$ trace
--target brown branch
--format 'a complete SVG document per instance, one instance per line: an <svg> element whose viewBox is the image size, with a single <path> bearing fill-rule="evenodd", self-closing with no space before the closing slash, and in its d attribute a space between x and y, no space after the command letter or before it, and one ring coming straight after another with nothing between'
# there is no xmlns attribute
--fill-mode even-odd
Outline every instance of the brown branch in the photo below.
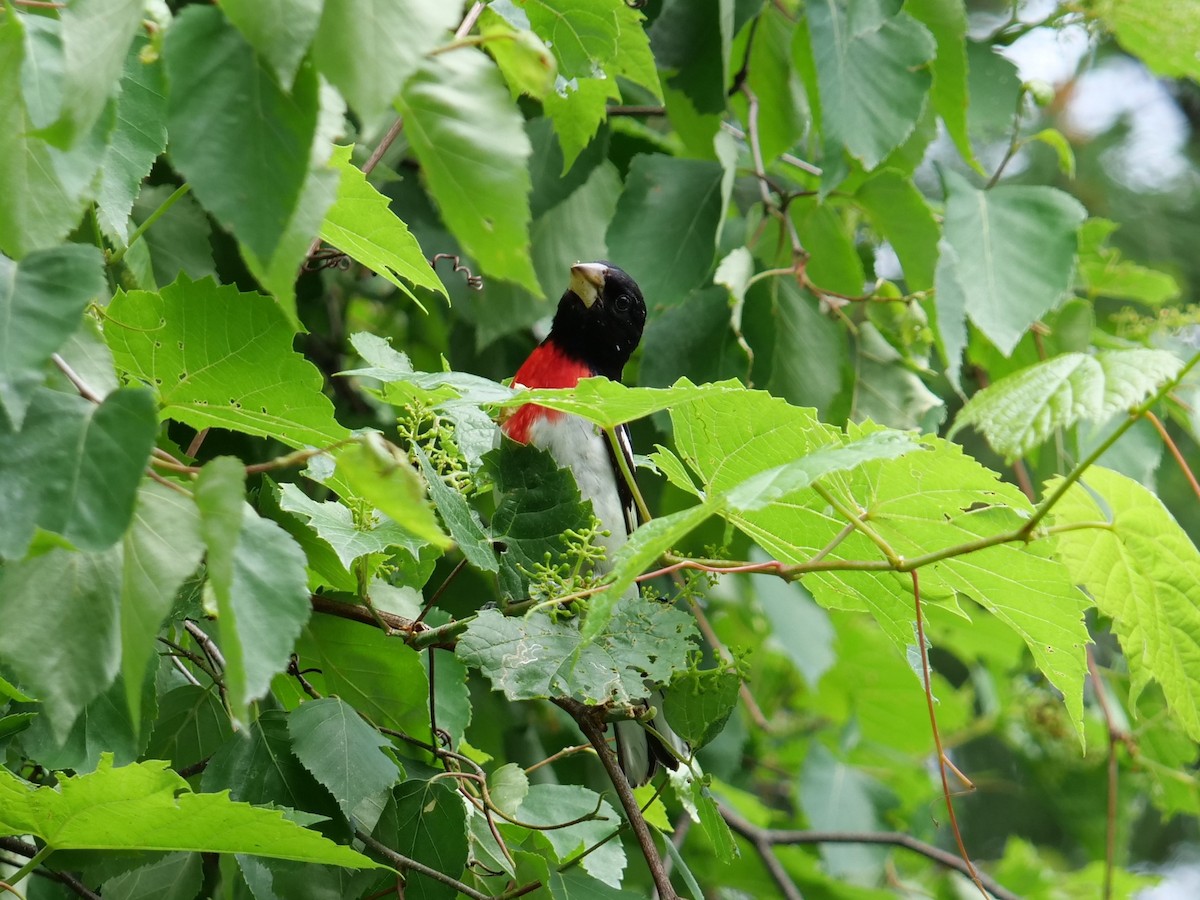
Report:
<svg viewBox="0 0 1200 900"><path fill-rule="evenodd" d="M554 698L552 702L564 709L576 722L595 750L607 774L615 789L630 825L645 858L651 876L662 900L678 900L641 810L629 784L606 740L602 709L588 706L568 698Z"/></svg>
<svg viewBox="0 0 1200 900"><path fill-rule="evenodd" d="M751 823L723 804L718 804L722 815L733 831L753 841L755 835L771 845L804 845L834 843L848 843L897 846L919 854L949 869L967 874L964 861L954 854L924 842L908 834L899 832L856 832L764 829ZM1008 890L984 873L979 873L979 879L990 894L999 900L1020 900L1018 895Z"/></svg>
<svg viewBox="0 0 1200 900"><path fill-rule="evenodd" d="M88 900L101 900L101 898L76 877L66 872L54 871L42 867L34 870L33 874L57 881L71 890L77 895ZM28 859L33 858L39 852L39 848L32 844L15 837L0 837L0 849Z"/></svg>
<svg viewBox="0 0 1200 900"><path fill-rule="evenodd" d="M355 832L356 837L398 869L402 873L407 869L448 886L475 900L494 900L491 896L483 893L452 877L404 855L380 842L371 835L358 828Z"/></svg>
<svg viewBox="0 0 1200 900"><path fill-rule="evenodd" d="M1163 422L1151 410L1146 410L1143 416L1148 419L1158 432L1160 437L1171 453L1198 499L1200 499L1200 484L1176 444L1167 431Z"/></svg>

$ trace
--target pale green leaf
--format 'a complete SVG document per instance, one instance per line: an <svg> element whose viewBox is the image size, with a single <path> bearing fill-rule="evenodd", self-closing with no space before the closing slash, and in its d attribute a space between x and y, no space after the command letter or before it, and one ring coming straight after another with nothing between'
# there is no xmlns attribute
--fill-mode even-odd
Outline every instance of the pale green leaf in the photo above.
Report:
<svg viewBox="0 0 1200 900"><path fill-rule="evenodd" d="M341 699L330 697L303 703L288 716L288 729L292 739L292 750L298 760L333 796L349 819L362 802L379 798L401 775L396 762L380 748L390 746L382 734L362 720L354 709Z"/></svg>
<svg viewBox="0 0 1200 900"><path fill-rule="evenodd" d="M318 27L324 0L220 0L219 4L225 14L257 52L271 64L280 84L287 90L291 85Z"/></svg>
<svg viewBox="0 0 1200 900"><path fill-rule="evenodd" d="M1052 510L1055 524L1097 523L1099 527L1066 531L1057 537L1058 552L1073 577L1087 588L1101 613L1110 618L1130 665L1135 697L1151 678L1160 683L1172 717L1194 741L1200 739L1200 551L1157 497L1136 481L1101 467L1093 467L1084 474L1083 484L1074 485Z"/></svg>
<svg viewBox="0 0 1200 900"><path fill-rule="evenodd" d="M883 828L883 809L895 802L884 787L868 775L836 758L821 743L814 743L810 748L798 779L797 790L806 820L816 829L839 831L872 832ZM864 883L873 883L883 872L887 849L868 845L825 844L821 846L822 859L832 874Z"/></svg>
<svg viewBox="0 0 1200 900"><path fill-rule="evenodd" d="M198 854L177 852L168 855L156 861L109 879L102 884L103 896L119 900L194 900L201 890L203 883L202 857Z"/></svg>
<svg viewBox="0 0 1200 900"><path fill-rule="evenodd" d="M551 52L533 31L513 27L489 6L480 16L479 29L486 49L493 58L504 75L514 99L522 94L541 100L553 89L557 74L557 64Z"/></svg>
<svg viewBox="0 0 1200 900"><path fill-rule="evenodd" d="M389 519L377 515L357 516L346 504L334 501L314 501L293 484L282 484L281 489L280 508L303 519L321 541L331 548L344 570L348 572L355 561L366 555L387 553L392 547L403 547L416 557L424 543Z"/></svg>
<svg viewBox="0 0 1200 900"><path fill-rule="evenodd" d="M351 147L335 147L333 157L334 165L341 174L336 201L327 211L319 232L322 238L389 281L420 305L419 300L405 281L417 287L424 287L446 297L445 289L416 240L407 227L389 208L389 200L368 183L365 175L350 162Z"/></svg>
<svg viewBox="0 0 1200 900"><path fill-rule="evenodd" d="M497 689L513 700L566 696L591 704L610 702L628 704L648 695L645 679L666 683L674 672L682 668L693 645L694 624L687 614L661 603L631 596L618 602L607 627L590 642L581 645L578 618L553 620L541 613L525 617L508 617L495 609L481 610L458 640L456 654L461 660L483 672Z"/></svg>
<svg viewBox="0 0 1200 900"><path fill-rule="evenodd" d="M1135 301L1156 306L1179 296L1180 290L1177 280L1167 273L1148 268L1123 258L1119 249L1105 246L1108 236L1117 228L1116 223L1100 218L1090 218L1079 228L1078 273L1083 288L1089 296L1103 296Z"/></svg>
<svg viewBox="0 0 1200 900"><path fill-rule="evenodd" d="M97 121L119 81L129 48L142 21L144 0L75 0L62 12L62 34L64 57L62 119L53 129L55 141L65 146L73 142L77 135L87 132Z"/></svg>
<svg viewBox="0 0 1200 900"><path fill-rule="evenodd" d="M293 331L280 307L270 297L239 292L233 285L218 285L209 279L194 282L184 276L158 293L139 291L117 294L109 307L104 332L119 369L155 388L163 417L179 420L199 429L214 426L272 438L296 448L329 446L347 437L349 433L333 419L333 406L322 391L323 380L319 371L292 348Z"/></svg>
<svg viewBox="0 0 1200 900"><path fill-rule="evenodd" d="M927 29L906 12L894 12L894 5L877 0L864 0L848 5L840 0L817 0L806 7L819 86L825 140L844 147L871 170L911 134L923 110L932 80L929 66L936 54L936 43Z"/></svg>
<svg viewBox="0 0 1200 900"><path fill-rule="evenodd" d="M564 862L580 848L594 846L610 833L620 822L615 810L594 791L577 785L536 784L531 786L522 807L520 820L542 827L540 833L546 837L558 858ZM619 886L627 862L625 852L619 841L608 841L582 860L582 868L593 877L612 887ZM564 827L554 827L582 818L586 820ZM595 811L596 818L585 818Z"/></svg>
<svg viewBox="0 0 1200 900"><path fill-rule="evenodd" d="M1143 61L1156 74L1168 77L1186 77L1200 82L1200 63L1195 48L1200 45L1200 25L1194 4L1187 2L1159 2L1155 0L1099 0L1090 6L1089 13L1100 18L1115 35L1125 49Z"/></svg>
<svg viewBox="0 0 1200 900"><path fill-rule="evenodd" d="M420 479L407 458L402 457L393 445L368 437L338 451L335 455L339 474L357 495L369 502L402 528L419 538L442 548L449 547L449 540L439 527Z"/></svg>
<svg viewBox="0 0 1200 900"><path fill-rule="evenodd" d="M524 769L515 763L508 763L496 769L488 775L488 784L490 797L495 806L511 817L516 815L530 788L529 778Z"/></svg>
<svg viewBox="0 0 1200 900"><path fill-rule="evenodd" d="M543 111L552 122L562 148L564 160L562 174L566 174L579 156L597 134L600 124L605 120L609 101L619 99L619 89L613 79L582 78L568 82L561 82L543 98Z"/></svg>
<svg viewBox="0 0 1200 900"><path fill-rule="evenodd" d="M961 377L964 351L968 344L966 291L959 273L957 252L944 238L938 242L938 259L935 274L935 301L938 347L945 361L947 378L957 391L962 392Z"/></svg>
<svg viewBox="0 0 1200 900"><path fill-rule="evenodd" d="M982 169L972 149L968 132L967 112L969 103L968 72L966 41L968 26L966 11L961 0L907 0L904 9L929 29L935 39L937 50L932 65L932 87L930 97L933 105L963 159L982 174Z"/></svg>
<svg viewBox="0 0 1200 900"><path fill-rule="evenodd" d="M1182 363L1172 352L1136 348L1100 352L1095 355L1068 353L1034 365L1003 378L975 394L960 411L950 435L969 424L985 436L992 447L1009 460L1023 456L1050 438L1059 429L1066 429L1082 421L1100 423L1139 404L1178 373Z"/></svg>
<svg viewBox="0 0 1200 900"><path fill-rule="evenodd" d="M55 849L183 850L205 852L242 853L360 868L375 868L379 865L346 846L339 846L318 834L287 821L278 810L263 809L232 801L224 794L192 794L186 782L159 760L115 768L108 757L93 774L62 778L57 787L35 787L5 770L0 770L0 830L9 835L35 834ZM113 829L114 820L122 824L120 829Z"/></svg>
<svg viewBox="0 0 1200 900"><path fill-rule="evenodd" d="M1059 168L1068 179L1075 179L1076 163L1074 151L1067 137L1060 131L1054 128L1048 128L1037 132L1029 137L1028 141L1035 141L1045 144L1054 150L1059 162Z"/></svg>
<svg viewBox="0 0 1200 900"><path fill-rule="evenodd" d="M486 272L538 292L536 278L528 257L530 217L528 195L531 186L526 163L531 151L520 113L513 107L499 72L483 52L468 48L426 60L407 84L398 104L405 119L405 130L445 223Z"/></svg>
<svg viewBox="0 0 1200 900"><path fill-rule="evenodd" d="M0 331L0 407L14 427L20 428L33 391L44 381L44 368L50 357L77 328L84 308L104 290L103 258L94 247L72 244L32 253L18 263L0 255L0 318L5 324Z"/></svg>
<svg viewBox="0 0 1200 900"><path fill-rule="evenodd" d="M1001 184L988 191L978 190L952 171L942 173L947 192L944 239L955 249L958 280L965 294L967 315L1002 353L1009 356L1028 327L1063 301L1070 287L1077 244L1077 230L1086 215L1081 203L1053 187Z"/></svg>

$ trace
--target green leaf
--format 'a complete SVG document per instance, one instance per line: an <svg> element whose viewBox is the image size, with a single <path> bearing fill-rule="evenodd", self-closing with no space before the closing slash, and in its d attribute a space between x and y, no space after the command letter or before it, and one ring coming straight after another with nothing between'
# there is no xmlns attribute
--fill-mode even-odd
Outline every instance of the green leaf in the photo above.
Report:
<svg viewBox="0 0 1200 900"><path fill-rule="evenodd" d="M551 52L538 36L531 31L514 27L490 7L485 9L479 20L479 27L484 47L493 58L504 75L514 99L523 94L541 100L553 89L557 74L557 64Z"/></svg>
<svg viewBox="0 0 1200 900"><path fill-rule="evenodd" d="M144 0L76 0L62 12L62 35L64 54L62 118L51 130L54 142L67 147L80 135L90 130L102 113L120 77L130 45L142 21Z"/></svg>
<svg viewBox="0 0 1200 900"><path fill-rule="evenodd" d="M569 470L560 468L551 454L536 447L505 440L500 448L484 456L484 470L494 481L497 500L490 527L493 540L502 542L506 547L501 556L501 587L512 601L528 597L535 566L547 561L552 565L563 561L568 544L565 533L586 531L592 525L593 515L590 501L582 501L573 475Z"/></svg>
<svg viewBox="0 0 1200 900"><path fill-rule="evenodd" d="M158 714L146 753L152 758L169 760L173 768L180 770L210 758L232 733L232 727L217 690L186 684L169 690L160 700Z"/></svg>
<svg viewBox="0 0 1200 900"><path fill-rule="evenodd" d="M0 251L17 259L36 249L57 245L80 219L86 204L88 190L102 160L105 135L112 121L109 116L101 116L89 133L77 139L67 151L57 149L36 135L37 99L23 100L22 61L26 53L24 20L29 17L13 12L0 21L0 95L10 99L0 107L0 195L6 199L0 206ZM35 39L29 45L37 54L60 45L51 25L30 27ZM30 63L35 67L46 61L35 57ZM54 64L61 65L61 51Z"/></svg>
<svg viewBox="0 0 1200 900"><path fill-rule="evenodd" d="M203 468L196 483L195 497L201 518L201 530L206 544L209 580L216 595L221 631L221 647L227 661L225 679L230 707L235 717L245 721L249 702L266 694L272 677L286 667L294 643L311 612L303 552L279 525L255 515L244 502L244 469L237 459L221 456Z"/></svg>
<svg viewBox="0 0 1200 900"><path fill-rule="evenodd" d="M720 734L737 704L741 679L737 670L713 670L688 672L674 679L670 687L664 707L667 720L673 730L695 750L705 746Z"/></svg>
<svg viewBox="0 0 1200 900"><path fill-rule="evenodd" d="M796 31L796 23L780 6L764 7L758 16L752 40L749 29L743 29L732 51L733 59L745 59L742 34L749 43L746 78L748 85L758 99L758 127L761 152L767 165L794 147L804 134L809 116L808 104L803 85L792 63L792 46ZM744 97L735 94L733 102L743 123L749 120L740 116Z"/></svg>
<svg viewBox="0 0 1200 900"><path fill-rule="evenodd" d="M821 744L814 742L810 748L798 781L797 792L806 818L813 828L837 831L871 832L880 830L883 826L879 808L894 802L883 786L859 770L837 759ZM872 883L882 874L887 848L860 845L822 844L821 855L831 874L851 878L861 883Z"/></svg>
<svg viewBox="0 0 1200 900"><path fill-rule="evenodd" d="M594 168L584 183L564 200L538 217L532 231L532 259L543 293L548 297L561 296L567 285L570 265L581 260L602 258L606 257L605 230L614 213L621 190L620 178L615 167L607 160ZM548 314L551 310L542 305L541 312Z"/></svg>
<svg viewBox="0 0 1200 900"><path fill-rule="evenodd" d="M213 227L204 211L190 194L185 194L166 210L131 248L124 261L131 270L140 254L147 256L135 273L136 285L148 289L169 286L181 273L196 281L216 274L211 243ZM174 191L174 185L144 185L134 205L133 222L139 225L159 209Z"/></svg>
<svg viewBox="0 0 1200 900"><path fill-rule="evenodd" d="M380 441L364 439L338 451L335 455L339 474L355 492L382 512L401 528L420 539L443 549L451 546L448 538L439 528L420 479L408 460L399 455L395 448ZM439 494L430 486L436 500ZM404 543L411 548L412 541Z"/></svg>
<svg viewBox="0 0 1200 900"><path fill-rule="evenodd" d="M7 512L0 522L0 557L15 559L23 556L37 526L61 535L82 550L99 550L112 546L126 529L132 516L135 498L156 434L152 397L144 390L129 389L113 392L100 404L43 387L34 392L22 429L17 433L0 418L0 443L6 450L0 457L0 504Z"/></svg>
<svg viewBox="0 0 1200 900"><path fill-rule="evenodd" d="M14 427L21 426L33 392L43 382L45 364L78 327L82 313L90 301L97 298L105 288L102 256L95 247L72 244L30 254L18 263L0 255L0 317L6 325L0 333L0 406Z"/></svg>
<svg viewBox="0 0 1200 900"><path fill-rule="evenodd" d="M533 784L522 804L520 820L545 828L538 833L545 837L560 861L564 861L582 848L590 847L609 835L621 823L615 810L594 791L575 785ZM619 841L609 841L582 859L582 868L593 877L612 887L619 887L627 863L625 853ZM562 828L562 823L581 818L586 820ZM594 818L584 818L594 813Z"/></svg>
<svg viewBox="0 0 1200 900"><path fill-rule="evenodd" d="M1124 259L1118 249L1104 246L1108 237L1117 227L1116 223L1100 218L1090 218L1081 226L1079 234L1078 275L1089 297L1102 296L1134 301L1156 306L1179 297L1180 286L1171 275L1145 267Z"/></svg>
<svg viewBox="0 0 1200 900"><path fill-rule="evenodd" d="M1073 486L1052 510L1055 524L1108 523L1101 528L1073 530L1057 536L1058 553L1073 577L1087 588L1101 613L1110 617L1129 663L1135 699L1151 678L1160 683L1172 716L1194 741L1200 736L1200 552L1157 497L1136 481L1101 467L1093 467L1085 474L1084 483ZM1058 479L1047 486L1053 490Z"/></svg>
<svg viewBox="0 0 1200 900"><path fill-rule="evenodd" d="M147 42L139 39L133 44L126 59L116 110L117 123L106 150L96 197L96 216L101 228L123 246L129 237L129 219L139 188L167 143L166 118L166 85L162 61L143 62L139 51Z"/></svg>
<svg viewBox="0 0 1200 900"><path fill-rule="evenodd" d="M557 89L547 94L543 101L543 111L552 122L562 148L565 163L561 174L565 174L596 135L600 125L607 116L607 107L610 100L618 100L620 95L618 86L611 80L584 78L563 84Z"/></svg>
<svg viewBox="0 0 1200 900"><path fill-rule="evenodd" d="M633 158L616 212L607 234L608 253L636 279L651 305L669 305L679 302L707 279L715 256L715 239L726 209L722 191L723 170L720 164L710 161L641 154ZM666 247L662 242L662 235L670 233L673 238Z"/></svg>
<svg viewBox="0 0 1200 900"><path fill-rule="evenodd" d="M866 212L874 228L891 244L900 260L909 291L926 291L933 287L940 232L928 205L911 180L893 170L880 170L863 183L856 195L856 199Z"/></svg>
<svg viewBox="0 0 1200 900"><path fill-rule="evenodd" d="M594 3L587 0L529 0L522 5L532 27L553 51L558 62L561 75L566 78L589 78L605 71L612 65L617 55L619 27L615 0L600 0Z"/></svg>
<svg viewBox="0 0 1200 900"><path fill-rule="evenodd" d="M949 437L968 424L984 435L995 451L1011 460L1025 455L1048 439L1059 429L1066 429L1082 421L1101 423L1138 405L1178 372L1182 363L1172 352L1136 348L1100 352L1093 356L1082 353L1068 353L1021 370L998 381L975 394L960 412Z"/></svg>
<svg viewBox="0 0 1200 900"><path fill-rule="evenodd" d="M689 640L695 629L690 616L661 603L630 596L618 602L608 626L590 643L581 645L578 618L555 622L543 614L509 618L496 609L481 610L458 640L456 656L481 671L511 700L566 696L591 704L610 702L629 704L648 695L644 680L666 682L685 665L687 654L695 647Z"/></svg>
<svg viewBox="0 0 1200 900"><path fill-rule="evenodd" d="M1001 184L988 191L977 190L959 175L947 170L942 173L947 193L944 236L956 253L958 281L965 295L967 315L1005 356L1010 355L1029 326L1063 301L1070 287L1079 226L1086 214L1081 204L1069 195L1050 187Z"/></svg>
<svg viewBox="0 0 1200 900"><path fill-rule="evenodd" d="M530 789L529 778L524 769L515 763L508 763L498 768L488 775L489 796L496 807L511 817L516 815Z"/></svg>
<svg viewBox="0 0 1200 900"><path fill-rule="evenodd" d="M119 558L116 553L81 553L55 549L30 559L6 564L0 572L0 656L24 689L41 700L43 714L49 718L54 739L64 741L81 710L111 684L120 666L120 639L118 619L120 580ZM46 621L57 623L55 629L47 629Z"/></svg>
<svg viewBox="0 0 1200 900"><path fill-rule="evenodd" d="M499 567L491 541L485 532L476 512L468 505L462 494L447 485L429 461L423 449L415 445L414 450L417 456L431 496L455 542L467 560L474 566L484 571L497 572ZM442 545L447 546L443 538Z"/></svg>
<svg viewBox="0 0 1200 900"><path fill-rule="evenodd" d="M718 861L725 866L731 864L740 854L730 829L721 815L718 806L701 779L694 779L691 784L691 800L697 811L701 825L713 848Z"/></svg>
<svg viewBox="0 0 1200 900"><path fill-rule="evenodd" d="M445 289L408 227L389 209L389 200L369 184L364 173L350 162L352 147L334 147L333 163L341 175L336 200L326 213L320 228L321 237L389 281L420 306L420 301L402 278L418 287L424 287L447 298Z"/></svg>
<svg viewBox="0 0 1200 900"><path fill-rule="evenodd" d="M848 6L839 0L815 0L807 9L814 59L816 64L822 111L822 127L825 140L844 147L870 171L911 134L922 112L932 81L929 65L936 55L936 44L926 27L905 12L896 12L896 4L878 0L865 0Z"/></svg>
<svg viewBox="0 0 1200 900"><path fill-rule="evenodd" d="M353 708L339 698L331 697L303 703L288 716L288 729L292 739L292 751L300 762L333 796L348 819L364 801L376 801L381 812L383 804L380 798L397 780L401 774L395 761L380 748L389 746L387 739L361 719Z"/></svg>
<svg viewBox="0 0 1200 900"><path fill-rule="evenodd" d="M394 790L398 828L395 846L401 853L453 878L459 879L467 863L468 849L465 806L455 787L443 781L408 780ZM404 894L420 900L452 900L459 895L453 887L414 872L407 872Z"/></svg>
<svg viewBox="0 0 1200 900"><path fill-rule="evenodd" d="M883 335L873 322L866 322L860 327L856 347L856 382L851 409L851 418L857 421L871 421L902 429L913 428L927 431L935 429L945 416L945 400L933 393L913 368L912 363Z"/></svg>
<svg viewBox="0 0 1200 900"><path fill-rule="evenodd" d="M157 861L104 881L102 887L104 896L118 900L193 900L200 893L204 878L201 855L192 853L171 853Z"/></svg>
<svg viewBox="0 0 1200 900"><path fill-rule="evenodd" d="M947 378L957 391L962 392L961 376L963 361L963 353L968 343L967 320L967 295L959 270L957 253L947 240L943 239L938 242L938 260L935 275L935 303L938 347L946 363Z"/></svg>
<svg viewBox="0 0 1200 900"><path fill-rule="evenodd" d="M1200 43L1200 30L1193 5L1186 3L1159 3L1154 0L1098 0L1088 8L1091 15L1099 17L1114 34L1125 49L1144 62L1156 74L1167 77L1186 77L1200 82L1200 63L1194 51Z"/></svg>
<svg viewBox="0 0 1200 900"><path fill-rule="evenodd" d="M377 864L355 851L287 821L280 812L234 802L223 794L192 794L186 782L159 760L116 768L107 756L94 774L61 778L57 787L34 787L5 770L0 770L1 830L5 835L35 834L56 850L82 849L159 850L241 853L359 868L378 868ZM122 823L121 829L113 829L114 820Z"/></svg>
<svg viewBox="0 0 1200 900"><path fill-rule="evenodd" d="M425 544L392 521L374 514L356 516L346 504L334 501L315 502L293 484L283 484L281 488L280 508L305 520L318 537L332 549L344 570L349 572L353 563L363 556L387 553L392 547L402 547L415 556Z"/></svg>
<svg viewBox="0 0 1200 900"><path fill-rule="evenodd" d="M204 550L200 534L199 514L192 499L162 485L147 481L139 492L132 523L124 537L120 608L122 663L127 702L135 730L140 726L141 686L148 666L155 657L159 627L170 611L177 591L200 563Z"/></svg>
<svg viewBox="0 0 1200 900"><path fill-rule="evenodd" d="M405 119L405 130L444 221L469 253L478 260L486 272L538 292L536 277L528 257L530 212L528 197L530 185L527 163L531 150L519 113L512 105L500 74L484 53L469 48L427 59L407 84L397 105Z"/></svg>
<svg viewBox="0 0 1200 900"><path fill-rule="evenodd" d="M349 435L333 418L333 406L322 391L323 380L318 370L292 348L293 332L278 304L266 296L239 292L233 285L218 285L210 279L194 282L181 275L178 281L157 293L139 291L117 293L109 307L104 332L119 370L155 387L164 417L175 419L199 429L214 426L272 438L295 448L331 446Z"/></svg>
<svg viewBox="0 0 1200 900"><path fill-rule="evenodd" d="M461 19L463 0L404 0L398 3L391 0L326 0L314 46L314 58L321 71L343 95L365 122L371 122L387 110L405 83L421 66L428 52L451 38L449 32Z"/></svg>
<svg viewBox="0 0 1200 900"><path fill-rule="evenodd" d="M318 27L324 0L220 0L220 6L228 18L262 57L271 65L280 84L285 90L289 90Z"/></svg>
<svg viewBox="0 0 1200 900"><path fill-rule="evenodd" d="M317 127L319 101L317 75L310 69L301 69L290 93L285 93L245 39L215 7L198 7L183 11L173 22L165 41L164 57L170 86L168 118L172 162L192 186L197 199L261 260L271 260L299 203L309 168L310 153Z"/></svg>
<svg viewBox="0 0 1200 900"><path fill-rule="evenodd" d="M693 110L693 114L716 115L725 111L727 90L731 79L730 62L732 41L737 30L735 20L735 3L730 0L674 0L663 4L662 10L656 18L650 34L655 60L665 70L676 70L667 82ZM675 106L668 91L668 107Z"/></svg>
<svg viewBox="0 0 1200 900"><path fill-rule="evenodd" d="M1074 151L1067 137L1060 131L1054 128L1048 128L1037 132L1029 137L1028 140L1043 143L1052 148L1057 156L1060 170L1069 179L1075 179L1076 163Z"/></svg>
<svg viewBox="0 0 1200 900"><path fill-rule="evenodd" d="M325 694L334 693L374 723L401 730L407 734L424 736L429 734L428 683L425 667L419 654L396 639L390 638L378 630L339 617L317 616L308 625L296 647L302 668L316 667L322 672L308 676L314 683L326 687Z"/></svg>
<svg viewBox="0 0 1200 900"><path fill-rule="evenodd" d="M928 28L936 42L936 56L932 64L932 86L930 99L963 160L982 175L982 169L972 149L968 132L968 112L969 94L966 43L968 21L965 8L959 0L907 0L904 10Z"/></svg>

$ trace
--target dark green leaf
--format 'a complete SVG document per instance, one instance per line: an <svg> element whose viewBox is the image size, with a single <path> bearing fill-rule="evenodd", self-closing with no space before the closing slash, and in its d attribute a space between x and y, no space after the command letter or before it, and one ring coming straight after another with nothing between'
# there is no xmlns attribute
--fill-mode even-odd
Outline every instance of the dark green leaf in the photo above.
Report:
<svg viewBox="0 0 1200 900"><path fill-rule="evenodd" d="M103 885L103 897L118 900L194 900L203 885L202 857L195 853L171 853L157 861L105 881Z"/></svg>
<svg viewBox="0 0 1200 900"><path fill-rule="evenodd" d="M533 784L521 806L520 820L549 829L539 832L546 837L558 858L564 861L583 847L589 847L611 834L620 822L614 809L593 791L577 785ZM593 877L612 887L619 887L626 864L625 852L619 841L610 841L582 859L582 868ZM567 827L553 827L594 813L595 817Z"/></svg>
<svg viewBox="0 0 1200 900"><path fill-rule="evenodd" d="M881 170L862 184L856 195L878 233L892 245L903 267L906 282L910 291L927 291L934 286L934 274L938 253L937 248L940 232L931 210L911 180L892 170Z"/></svg>
<svg viewBox="0 0 1200 900"><path fill-rule="evenodd" d="M880 808L890 800L884 788L864 773L837 759L818 742L810 747L798 785L798 794L807 819L814 828L825 830L870 832L882 829ZM842 844L823 844L821 848L822 857L830 872L862 882L871 882L882 873L888 849L866 845Z"/></svg>
<svg viewBox="0 0 1200 900"><path fill-rule="evenodd" d="M607 234L608 253L639 282L650 306L675 304L702 284L710 272L715 255L715 239L725 211L722 190L723 169L718 163L700 160L679 159L660 155L638 155L632 162L626 184ZM672 234L672 240L665 246L660 242L663 234Z"/></svg>
<svg viewBox="0 0 1200 900"><path fill-rule="evenodd" d="M245 39L216 8L195 6L179 14L168 31L164 55L170 88L168 116L172 162L191 184L197 198L261 260L271 260L298 204L306 180L318 116L318 86L315 71L301 69L289 95L285 93Z"/></svg>
<svg viewBox="0 0 1200 900"><path fill-rule="evenodd" d="M737 704L741 679L736 670L707 670L687 672L673 680L667 695L665 714L672 729L696 750L710 743L722 730Z"/></svg>
<svg viewBox="0 0 1200 900"><path fill-rule="evenodd" d="M104 289L103 258L94 247L73 244L30 254L19 263L0 255L0 318L6 324L0 332L0 407L14 427L20 428L33 391L44 379L44 368L52 353L58 349L77 328L82 312L90 301L97 299Z"/></svg>
<svg viewBox="0 0 1200 900"><path fill-rule="evenodd" d="M467 862L468 849L465 806L455 788L445 782L410 780L397 787L394 792L399 827L395 846L403 854L456 879L460 877ZM422 900L453 900L458 895L454 888L413 872L407 872L404 896Z"/></svg>
<svg viewBox="0 0 1200 900"><path fill-rule="evenodd" d="M6 450L0 457L0 505L7 513L0 520L0 556L14 559L23 556L37 526L60 534L81 549L98 550L118 542L132 517L137 488L148 459L157 428L151 396L146 391L132 389L113 392L99 405L70 394L40 388L34 393L22 430L17 433L0 418L0 443Z"/></svg>
<svg viewBox="0 0 1200 900"><path fill-rule="evenodd" d="M932 65L932 88L930 96L933 105L963 159L978 170L980 167L970 143L967 124L967 114L969 97L967 73L966 35L968 25L966 11L960 0L907 0L904 10L927 27L935 38L937 49Z"/></svg>
<svg viewBox="0 0 1200 900"><path fill-rule="evenodd" d="M519 112L510 104L501 75L483 52L468 48L426 60L406 86L398 105L405 118L405 130L445 222L487 273L537 291L536 277L528 257L530 215L528 197L530 183L526 163L531 151Z"/></svg>
<svg viewBox="0 0 1200 900"><path fill-rule="evenodd" d="M462 494L445 484L421 448L417 447L416 452L431 496L448 530L461 551L472 565L484 571L499 572L499 567L490 539L485 533L476 513L467 503Z"/></svg>
<svg viewBox="0 0 1200 900"><path fill-rule="evenodd" d="M229 719L222 705L219 693L215 687L208 688L187 684L170 690L162 697L147 753L152 758L167 759L177 771L209 758L233 732Z"/></svg>

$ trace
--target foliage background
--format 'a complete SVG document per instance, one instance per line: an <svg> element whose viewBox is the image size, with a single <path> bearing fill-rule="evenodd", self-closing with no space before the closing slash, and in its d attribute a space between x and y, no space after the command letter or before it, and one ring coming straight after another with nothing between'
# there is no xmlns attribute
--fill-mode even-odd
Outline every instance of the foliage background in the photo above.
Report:
<svg viewBox="0 0 1200 900"><path fill-rule="evenodd" d="M652 877L628 828L612 838L622 800L586 746L578 701L626 703L643 691L639 670L673 683L666 707L693 734L705 782L666 790L646 811L680 895L850 897L971 894L945 804L926 693L949 760L976 788L948 776L965 850L1011 896L1129 895L1161 872L1185 884L1198 839L1200 488L1187 478L1197 459L1196 320L1198 3L1180 0L997 3L954 0L715 0L464 2L75 0L65 5L9 1L0 18L0 716L0 856L27 897L370 897L400 892L392 866L407 870L406 896L647 897ZM603 391L543 399L610 425L630 418L645 461L637 476L656 519L618 562L618 580L667 562L714 558L744 572L648 583L676 604L613 605L619 589L599 593L563 529L591 526L572 486L536 455L488 454L508 378L544 331L571 262L608 256L643 284L652 316L625 382L675 393ZM537 646L602 662L557 673L514 664L495 648ZM505 616L485 603L554 600L588 592L582 615ZM912 559L918 559L930 680L914 628ZM888 836L893 845L834 841L830 832Z"/></svg>

